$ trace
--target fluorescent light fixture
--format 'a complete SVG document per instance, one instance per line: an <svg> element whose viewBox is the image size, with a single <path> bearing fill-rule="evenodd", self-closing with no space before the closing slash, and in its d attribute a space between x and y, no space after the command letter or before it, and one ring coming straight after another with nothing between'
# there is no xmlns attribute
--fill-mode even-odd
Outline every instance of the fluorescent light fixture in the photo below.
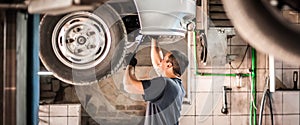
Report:
<svg viewBox="0 0 300 125"><path fill-rule="evenodd" d="M53 73L48 71L40 71L39 70L38 75L42 76L53 75Z"/></svg>

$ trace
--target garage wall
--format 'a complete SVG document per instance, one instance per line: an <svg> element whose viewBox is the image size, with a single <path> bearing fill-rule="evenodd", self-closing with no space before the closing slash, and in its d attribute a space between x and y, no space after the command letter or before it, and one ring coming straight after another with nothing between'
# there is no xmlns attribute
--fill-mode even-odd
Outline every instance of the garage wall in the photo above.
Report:
<svg viewBox="0 0 300 125"><path fill-rule="evenodd" d="M192 101L190 105L185 105L183 116L180 122L183 125L244 125L249 123L251 92L251 83L249 77L242 77L242 86L237 86L236 82L240 81L236 77L222 76L205 76L193 75L192 80ZM197 69L199 72L224 73L247 73L251 67L251 49L246 52L246 56L244 61L239 69L234 69L240 64L245 51L247 47L247 43L244 41L236 34L231 40L227 40L227 61L232 59L232 67L227 62L223 67L211 65L214 59L205 66L201 65L198 69L193 64L191 67L193 74ZM272 95L274 118L275 125L289 125L300 124L299 120L300 116L299 101L299 91L276 91ZM256 99L257 97L257 121L258 119L261 100L265 86L265 79L268 73L266 55L257 51L257 84L256 88L257 92ZM276 62L276 71L277 83L281 83L290 88L292 83L292 75L294 71L299 71L299 66L294 66L278 60ZM221 113L222 105L222 86L226 86L233 89L227 93L227 100L229 113L225 114ZM263 125L271 125L270 118L269 106L266 106L264 110ZM216 51L223 51L221 49L213 45ZM215 59L218 57L209 57ZM217 33L215 37L219 36Z"/></svg>

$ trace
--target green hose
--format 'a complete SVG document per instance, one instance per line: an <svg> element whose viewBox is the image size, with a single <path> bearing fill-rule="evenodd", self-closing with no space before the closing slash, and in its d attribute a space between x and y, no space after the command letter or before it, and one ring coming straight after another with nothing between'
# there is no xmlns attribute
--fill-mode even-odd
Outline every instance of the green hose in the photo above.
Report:
<svg viewBox="0 0 300 125"><path fill-rule="evenodd" d="M251 95L253 98L254 99L250 101L250 125L256 125L256 113L257 109L253 107L257 107L255 106L256 104L256 52L254 48L252 48L252 60L251 75L252 82L251 85L251 94L253 95Z"/></svg>

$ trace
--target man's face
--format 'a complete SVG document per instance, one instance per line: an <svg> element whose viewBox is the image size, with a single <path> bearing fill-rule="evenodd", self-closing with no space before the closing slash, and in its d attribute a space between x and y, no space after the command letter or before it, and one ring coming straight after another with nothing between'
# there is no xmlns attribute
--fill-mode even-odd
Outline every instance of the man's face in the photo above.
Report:
<svg viewBox="0 0 300 125"><path fill-rule="evenodd" d="M166 70L167 72L167 69L171 68L172 64L170 62L166 62L169 60L169 55L170 57L171 53L166 53L166 54L161 62L160 61L159 67L162 72L165 73Z"/></svg>

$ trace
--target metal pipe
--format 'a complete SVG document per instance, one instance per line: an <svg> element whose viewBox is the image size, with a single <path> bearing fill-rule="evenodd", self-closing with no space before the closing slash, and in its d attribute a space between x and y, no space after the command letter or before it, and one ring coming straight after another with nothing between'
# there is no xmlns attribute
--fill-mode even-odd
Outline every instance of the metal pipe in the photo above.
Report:
<svg viewBox="0 0 300 125"><path fill-rule="evenodd" d="M16 61L16 91L17 89L16 96L16 101L17 99L16 108L16 124L19 125L26 123L28 119L26 118L28 109L26 106L28 105L26 97L27 97L27 91L32 91L27 89L27 81L28 71L29 71L27 66L28 64L28 37L29 32L27 32L28 30L28 20L27 16L29 16L25 13L17 12L16 17Z"/></svg>
<svg viewBox="0 0 300 125"><path fill-rule="evenodd" d="M271 92L275 92L276 85L275 82L275 65L274 56L270 55L269 56L269 69L270 83L270 90Z"/></svg>
<svg viewBox="0 0 300 125"><path fill-rule="evenodd" d="M33 52L33 61L34 63L33 72L34 70L33 75L34 80L32 84L33 84L33 101L32 99L33 105L32 103L33 111L32 117L33 121L33 124L36 125L38 124L38 120L39 104L40 92L39 79L39 75L38 77L37 73L39 70L40 63L39 58L39 39L39 29L40 15L34 15L33 20L33 26L34 30L33 39L34 37L33 42L34 47Z"/></svg>
<svg viewBox="0 0 300 125"><path fill-rule="evenodd" d="M192 60L189 58L192 58L191 54L192 50L191 48L192 44L192 42L195 38L194 31L195 27L196 27L194 23L190 23L190 25L189 23L187 27L188 29L187 35L188 34L187 40L188 44L187 49L187 53L189 60ZM190 79L192 78L191 73L192 73L191 70L191 64L189 64L187 70L187 83L191 83L192 80ZM187 94L187 98L190 104L191 100L191 94ZM187 91L190 92L191 90L191 85L189 84L187 84Z"/></svg>
<svg viewBox="0 0 300 125"><path fill-rule="evenodd" d="M39 77L38 73L40 68L39 53L39 28L40 16L38 15L32 15L34 16L30 16L31 22L32 31L33 31L30 35L30 39L31 44L29 44L31 49L29 50L31 51L29 55L31 55L29 60L30 62L30 74L28 88L30 88L30 90L28 90L28 100L30 104L28 106L28 119L27 124L32 125L38 125L38 120L39 104L40 88Z"/></svg>
<svg viewBox="0 0 300 125"><path fill-rule="evenodd" d="M6 80L6 75L5 77L6 73L5 75L6 71L6 50L7 46L6 48L7 38L7 26L6 13L7 12L3 11L2 12L4 18L3 19L3 66L2 64L3 68L3 79L2 83L3 83L2 93L3 91L2 96L2 100L5 100L5 92L3 88L5 88L5 84L4 84ZM2 112L2 117L3 123L0 124L5 124L5 116L4 114L6 113ZM2 105L3 104L1 108L2 108L3 112L5 108L5 104L3 101Z"/></svg>
<svg viewBox="0 0 300 125"><path fill-rule="evenodd" d="M6 16L5 14L6 20L6 32L6 41L5 56L5 60L4 58L5 63L4 70L5 68L4 77L3 85L4 91L3 89L4 94L3 101L3 119L4 125L7 125L16 124L16 100L16 81L17 77L16 70L16 38L12 36L16 36L16 14L17 13L13 12L6 11Z"/></svg>

